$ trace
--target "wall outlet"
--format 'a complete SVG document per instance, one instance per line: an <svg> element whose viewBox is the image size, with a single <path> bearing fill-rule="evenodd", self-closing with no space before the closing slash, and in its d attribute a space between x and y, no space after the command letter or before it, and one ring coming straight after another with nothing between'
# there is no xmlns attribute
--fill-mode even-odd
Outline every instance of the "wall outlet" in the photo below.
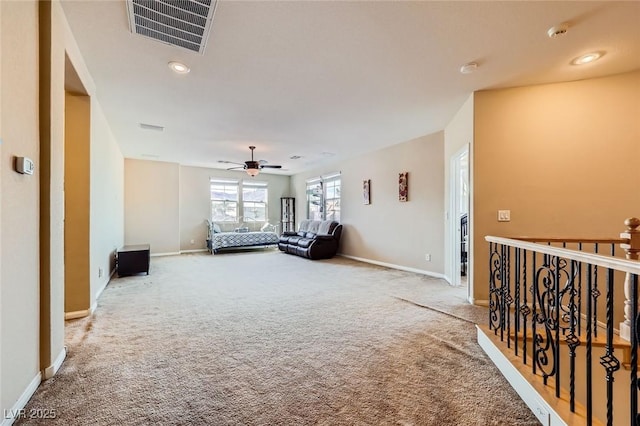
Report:
<svg viewBox="0 0 640 426"><path fill-rule="evenodd" d="M431 254L425 254L425 260L430 262L431 260Z"/></svg>
<svg viewBox="0 0 640 426"><path fill-rule="evenodd" d="M509 222L510 220L510 210L498 210L498 221L501 222Z"/></svg>
<svg viewBox="0 0 640 426"><path fill-rule="evenodd" d="M190 244L193 244L191 245L195 244L195 240L193 239L191 239L190 242Z"/></svg>

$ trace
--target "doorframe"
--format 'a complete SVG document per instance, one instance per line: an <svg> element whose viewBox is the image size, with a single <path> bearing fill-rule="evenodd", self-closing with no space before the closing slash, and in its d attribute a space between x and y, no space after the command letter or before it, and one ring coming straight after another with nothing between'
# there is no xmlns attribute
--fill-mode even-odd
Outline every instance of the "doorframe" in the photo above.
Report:
<svg viewBox="0 0 640 426"><path fill-rule="evenodd" d="M449 245L450 253L449 257L450 263L447 269L449 270L451 279L450 284L453 286L461 286L461 245L460 238L461 234L460 221L460 207L461 188L459 176L462 169L461 160L466 154L467 160L467 188L469 188L470 145L466 144L450 157L449 178L449 229L448 231L450 244ZM467 272L467 277L468 287L472 287L469 278L469 273ZM469 256L467 259L468 264L467 269L469 272Z"/></svg>

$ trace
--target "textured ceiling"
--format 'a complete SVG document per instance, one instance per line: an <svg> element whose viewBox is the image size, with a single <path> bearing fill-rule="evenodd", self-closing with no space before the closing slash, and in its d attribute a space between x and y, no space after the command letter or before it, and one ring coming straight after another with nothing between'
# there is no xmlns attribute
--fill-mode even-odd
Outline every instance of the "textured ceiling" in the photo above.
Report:
<svg viewBox="0 0 640 426"><path fill-rule="evenodd" d="M577 80L640 69L640 2L562 2L522 1L505 2L259 1L218 1L209 39L203 55L130 33L125 1L62 1L64 11L95 84L99 101L125 157L179 162L183 164L220 168L229 167L218 160L241 162L250 159L249 145L256 145L256 158L283 165L283 171L271 170L267 173L290 174L442 130L474 90ZM600 61L581 67L569 65L573 58L591 51L606 52ZM547 36L547 29L562 22L569 22L568 34L552 39ZM177 59L192 68L190 74L176 75L166 65ZM480 66L473 74L460 74L459 67L473 60ZM143 130L140 123L162 126L165 131Z"/></svg>

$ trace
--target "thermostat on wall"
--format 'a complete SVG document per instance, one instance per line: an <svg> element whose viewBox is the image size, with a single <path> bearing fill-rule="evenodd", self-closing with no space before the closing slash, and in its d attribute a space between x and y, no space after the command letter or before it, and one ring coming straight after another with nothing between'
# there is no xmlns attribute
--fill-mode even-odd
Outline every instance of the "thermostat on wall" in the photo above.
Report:
<svg viewBox="0 0 640 426"><path fill-rule="evenodd" d="M31 175L34 173L35 165L34 167L34 162L30 159L26 157L16 157L16 171L20 173L25 174Z"/></svg>

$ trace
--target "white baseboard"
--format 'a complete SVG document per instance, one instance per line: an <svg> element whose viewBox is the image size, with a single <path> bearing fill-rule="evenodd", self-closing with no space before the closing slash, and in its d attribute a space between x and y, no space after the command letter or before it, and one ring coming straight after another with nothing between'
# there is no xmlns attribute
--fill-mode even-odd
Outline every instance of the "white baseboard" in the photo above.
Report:
<svg viewBox="0 0 640 426"><path fill-rule="evenodd" d="M380 266L386 267L390 268L429 276L442 279L446 279L445 278L444 274L423 270L418 269L384 262L348 255L342 254L337 254L340 256L351 259Z"/></svg>
<svg viewBox="0 0 640 426"><path fill-rule="evenodd" d="M527 405L542 424L543 426L558 425L566 425L566 424L543 398L540 398L536 390L520 373L511 363L507 358L480 329L476 325L478 343L518 394ZM553 416L555 421L550 420Z"/></svg>
<svg viewBox="0 0 640 426"><path fill-rule="evenodd" d="M167 252L165 253L154 253L150 254L150 257L154 257L167 256L179 255L181 253L179 252Z"/></svg>
<svg viewBox="0 0 640 426"><path fill-rule="evenodd" d="M37 389L42 379L41 373L39 371L21 395L13 406L8 410L3 410L3 420L0 426L11 426L24 412L24 408Z"/></svg>
<svg viewBox="0 0 640 426"><path fill-rule="evenodd" d="M48 380L55 375L62 365L66 357L67 351L66 345L60 352L56 358L51 366L45 368L44 373L44 380Z"/></svg>
<svg viewBox="0 0 640 426"><path fill-rule="evenodd" d="M180 254L197 253L200 252L208 252L208 249L204 248L205 249L198 249L182 250L181 249Z"/></svg>
<svg viewBox="0 0 640 426"><path fill-rule="evenodd" d="M93 313L94 309L93 305L90 309L78 311L69 312L65 312L64 317L65 320L71 320L75 319L82 318L89 316Z"/></svg>

